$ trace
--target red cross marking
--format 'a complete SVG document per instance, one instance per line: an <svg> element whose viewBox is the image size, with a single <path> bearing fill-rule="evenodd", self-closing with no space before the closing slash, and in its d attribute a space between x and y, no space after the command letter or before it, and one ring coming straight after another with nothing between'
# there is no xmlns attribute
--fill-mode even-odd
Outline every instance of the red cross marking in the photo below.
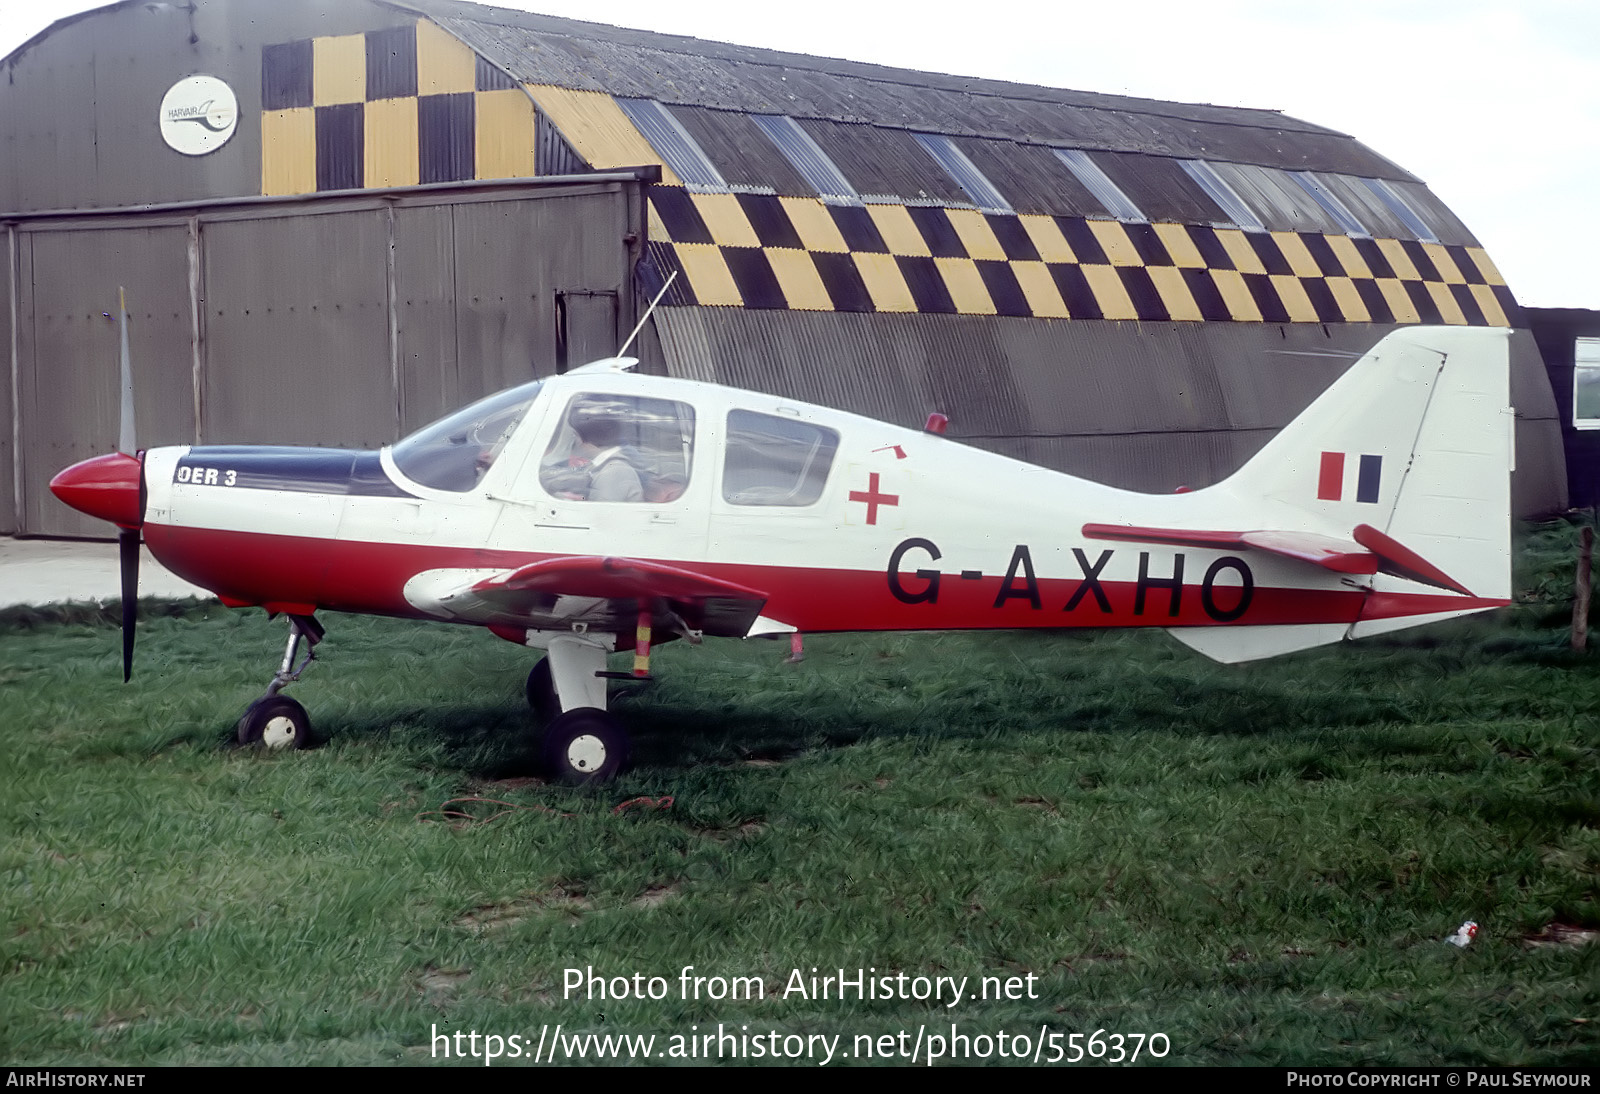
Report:
<svg viewBox="0 0 1600 1094"><path fill-rule="evenodd" d="M868 505L866 524L876 525L878 506L898 506L899 495L881 493L879 489L881 475L877 472L870 472L869 477L869 486L866 492L851 490L848 500L864 502Z"/></svg>

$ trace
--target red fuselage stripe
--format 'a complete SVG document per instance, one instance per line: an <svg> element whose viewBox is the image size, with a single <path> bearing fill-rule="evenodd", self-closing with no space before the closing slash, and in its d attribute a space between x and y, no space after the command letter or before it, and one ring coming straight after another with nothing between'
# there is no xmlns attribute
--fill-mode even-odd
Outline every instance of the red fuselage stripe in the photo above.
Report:
<svg viewBox="0 0 1600 1094"><path fill-rule="evenodd" d="M682 561L670 561L672 566L767 593L766 615L806 631L1099 627L1217 625L1219 614L1239 624L1350 623L1361 617L1419 614L1495 606L1501 602L1449 596L1386 594L1377 613L1358 589L1255 588L1243 613L1233 618L1242 590L1218 585L1205 596L1199 584L1147 581L1142 591L1135 581L1096 581L1098 595L1080 595L1081 579L1042 578L1031 584L993 574L969 581L956 573L900 572L896 597L886 572ZM403 587L416 573L439 568L518 568L553 556L543 553L333 540L154 525L145 526L145 539L156 556L175 573L234 602L301 602L329 610L414 617L420 614L404 598ZM920 599L907 603L907 591Z"/></svg>

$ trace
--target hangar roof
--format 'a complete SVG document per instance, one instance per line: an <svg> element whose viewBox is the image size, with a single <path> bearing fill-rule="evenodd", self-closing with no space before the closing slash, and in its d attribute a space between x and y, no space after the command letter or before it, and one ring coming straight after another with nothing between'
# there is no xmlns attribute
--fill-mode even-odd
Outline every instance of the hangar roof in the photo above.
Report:
<svg viewBox="0 0 1600 1094"><path fill-rule="evenodd" d="M718 110L853 123L931 133L1119 152L1131 152L1414 181L1414 177L1347 135L1275 111L1166 102L924 72L768 50L496 8L457 0L378 0L389 6L428 15L519 81Z"/></svg>

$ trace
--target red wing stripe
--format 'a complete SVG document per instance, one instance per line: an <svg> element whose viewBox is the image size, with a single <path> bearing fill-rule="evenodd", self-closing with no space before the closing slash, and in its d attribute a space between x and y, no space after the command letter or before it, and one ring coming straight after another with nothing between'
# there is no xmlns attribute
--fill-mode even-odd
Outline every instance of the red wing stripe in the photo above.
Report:
<svg viewBox="0 0 1600 1094"><path fill-rule="evenodd" d="M766 594L741 585L664 564L631 559L594 556L568 556L537 561L505 574L486 579L473 586L475 592L510 591L536 591L557 594L606 598L663 596L691 599L721 597L765 601Z"/></svg>

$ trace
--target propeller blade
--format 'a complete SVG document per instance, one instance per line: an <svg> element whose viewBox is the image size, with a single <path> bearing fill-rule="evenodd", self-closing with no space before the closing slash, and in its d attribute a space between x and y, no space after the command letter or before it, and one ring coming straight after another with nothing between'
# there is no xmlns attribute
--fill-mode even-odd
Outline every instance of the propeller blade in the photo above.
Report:
<svg viewBox="0 0 1600 1094"><path fill-rule="evenodd" d="M119 532L119 557L121 574L123 661L125 683L130 680L137 618L138 576L140 561L140 533L138 529L126 528Z"/></svg>
<svg viewBox="0 0 1600 1094"><path fill-rule="evenodd" d="M119 441L119 451L132 456L137 452L134 411L134 396L128 326L128 315L124 290L119 286L119 317L120 339L119 372L121 396L121 407Z"/></svg>
<svg viewBox="0 0 1600 1094"><path fill-rule="evenodd" d="M142 524L146 500L146 490L142 456L137 450L134 404L134 391L129 340L129 318L124 287L119 286L119 381L121 392L119 448L124 453L139 459L138 496L139 519ZM138 612L137 606L141 535L140 529L124 527L119 533L119 555L122 603L122 634L124 682L130 681Z"/></svg>

